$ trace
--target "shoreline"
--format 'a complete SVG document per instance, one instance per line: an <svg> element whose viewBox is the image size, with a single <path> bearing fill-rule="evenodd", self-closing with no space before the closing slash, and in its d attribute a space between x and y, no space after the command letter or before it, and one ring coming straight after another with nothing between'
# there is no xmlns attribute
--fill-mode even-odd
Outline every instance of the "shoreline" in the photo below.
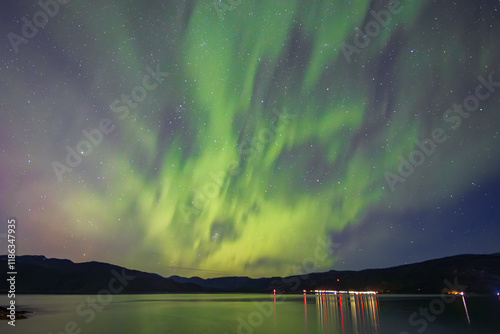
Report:
<svg viewBox="0 0 500 334"><path fill-rule="evenodd" d="M8 309L5 307L1 307L0 305L0 320L13 320L8 317L10 313ZM15 314L15 320L27 319L27 318L24 314L30 313L32 312L26 311L16 311Z"/></svg>

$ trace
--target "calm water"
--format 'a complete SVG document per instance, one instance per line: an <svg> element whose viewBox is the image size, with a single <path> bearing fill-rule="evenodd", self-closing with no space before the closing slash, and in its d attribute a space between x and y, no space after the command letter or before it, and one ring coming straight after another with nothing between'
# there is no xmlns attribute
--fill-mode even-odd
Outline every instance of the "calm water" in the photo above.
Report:
<svg viewBox="0 0 500 334"><path fill-rule="evenodd" d="M33 295L17 297L17 303L34 312L25 320L17 320L15 328L7 325L6 321L0 321L0 333L53 333L96 333L100 334L175 333L183 334L196 333L210 334L241 333L367 333L455 333L500 333L500 300L497 296L487 297L456 297L446 303L438 296L362 296L348 295L338 296L302 295L286 296L234 294L220 295L115 295L108 300L98 299L94 296L71 296ZM0 305L6 305L7 299L4 295L0 299Z"/></svg>

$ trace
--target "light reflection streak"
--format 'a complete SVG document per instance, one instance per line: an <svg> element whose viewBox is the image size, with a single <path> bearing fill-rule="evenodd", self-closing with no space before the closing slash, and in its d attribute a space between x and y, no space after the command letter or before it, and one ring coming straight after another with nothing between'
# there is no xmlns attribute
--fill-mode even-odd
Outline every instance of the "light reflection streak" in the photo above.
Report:
<svg viewBox="0 0 500 334"><path fill-rule="evenodd" d="M470 319L466 303L464 296L462 294L462 298L466 314L469 325L470 325Z"/></svg>
<svg viewBox="0 0 500 334"><path fill-rule="evenodd" d="M365 304L361 302L361 304L360 302L361 306L362 322L362 326L365 327L365 322L364 309L364 305L362 304Z"/></svg>
<svg viewBox="0 0 500 334"><path fill-rule="evenodd" d="M360 333L375 334L379 333L379 312L377 294L335 294L315 293L319 325L323 333L339 332L344 334L347 333Z"/></svg>
<svg viewBox="0 0 500 334"><path fill-rule="evenodd" d="M276 323L276 293L274 293L274 323Z"/></svg>
<svg viewBox="0 0 500 334"><path fill-rule="evenodd" d="M341 296L339 296L340 311L341 317L341 323L342 333L344 334L344 324L343 319L344 319L343 315L342 302Z"/></svg>
<svg viewBox="0 0 500 334"><path fill-rule="evenodd" d="M307 296L305 291L303 294L304 302L304 306L305 322L305 329L306 333L308 331L307 316Z"/></svg>

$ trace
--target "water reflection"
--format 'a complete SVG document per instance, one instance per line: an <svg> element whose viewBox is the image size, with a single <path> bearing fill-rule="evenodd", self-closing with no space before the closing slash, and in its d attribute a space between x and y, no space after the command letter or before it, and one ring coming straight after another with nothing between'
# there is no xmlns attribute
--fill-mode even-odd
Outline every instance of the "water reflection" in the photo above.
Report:
<svg viewBox="0 0 500 334"><path fill-rule="evenodd" d="M345 294L321 294L317 293L315 297L319 325L324 333L340 332L341 333L379 333L380 324L379 321L379 309L377 295Z"/></svg>
<svg viewBox="0 0 500 334"><path fill-rule="evenodd" d="M305 322L305 327L307 333L308 324L307 323L308 320L307 317L307 296L305 291L303 294L304 306Z"/></svg>
<svg viewBox="0 0 500 334"><path fill-rule="evenodd" d="M447 334L500 333L498 317L500 313L500 296L458 296L451 302L446 304L445 312L433 314L431 309L437 310L435 301L438 296L367 295L322 293L317 295L309 292L305 294L281 295L228 294L202 295L195 294L183 295L118 295L100 312L96 312L95 319L89 323L85 322L86 317L77 312L78 305L92 296L82 296L20 295L18 301L23 308L34 311L26 320L16 322L15 329L5 324L0 334L18 334L63 333L68 322L76 322L82 333L131 334L141 333L162 334L168 333L245 334L286 334L290 333L325 334L373 334L409 332L418 333L422 326L421 308L427 308L435 320L427 322L425 334ZM410 324L409 317L415 312L419 316ZM8 302L6 295L0 295L0 304Z"/></svg>
<svg viewBox="0 0 500 334"><path fill-rule="evenodd" d="M467 318L467 320L470 326L470 319L469 314L466 303L465 299L462 293L462 300L464 305L465 311Z"/></svg>

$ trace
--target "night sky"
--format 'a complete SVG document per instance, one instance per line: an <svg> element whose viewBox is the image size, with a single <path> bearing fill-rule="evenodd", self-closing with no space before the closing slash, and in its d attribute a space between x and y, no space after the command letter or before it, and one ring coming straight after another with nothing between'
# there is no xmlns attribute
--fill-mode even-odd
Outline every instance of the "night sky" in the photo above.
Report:
<svg viewBox="0 0 500 334"><path fill-rule="evenodd" d="M319 248L330 253L313 264L318 271L385 267L458 254L499 252L500 218L500 1L387 1L233 0L211 1L71 1L5 1L0 4L1 55L0 80L0 227L0 254L7 254L6 223L9 217L17 218L17 255L38 254L80 262L101 261L165 275L212 277L226 275L267 276L309 271L305 264Z"/></svg>

